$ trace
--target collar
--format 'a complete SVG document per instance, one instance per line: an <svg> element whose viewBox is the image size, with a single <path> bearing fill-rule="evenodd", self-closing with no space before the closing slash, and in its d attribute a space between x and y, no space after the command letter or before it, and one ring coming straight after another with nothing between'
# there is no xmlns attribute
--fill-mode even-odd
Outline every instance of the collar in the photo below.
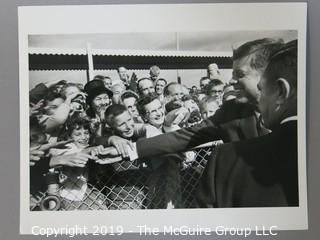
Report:
<svg viewBox="0 0 320 240"><path fill-rule="evenodd" d="M290 121L297 121L298 119L298 117L296 116L290 116L292 117L288 117L284 119L279 123L282 124L283 124Z"/></svg>

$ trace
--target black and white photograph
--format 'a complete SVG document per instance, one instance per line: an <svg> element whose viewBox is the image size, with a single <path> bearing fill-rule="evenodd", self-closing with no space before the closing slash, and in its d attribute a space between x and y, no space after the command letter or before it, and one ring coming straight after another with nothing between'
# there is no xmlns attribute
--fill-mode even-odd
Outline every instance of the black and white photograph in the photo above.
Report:
<svg viewBox="0 0 320 240"><path fill-rule="evenodd" d="M66 217L62 222L74 224L88 222L96 216L95 223L107 216L103 223L124 224L125 231L137 231L134 227L143 221L149 222L151 216L159 219L149 223L156 227L168 221L173 225L182 221L194 226L198 224L213 228L218 221L252 227L254 219L261 217L261 225L272 226L272 219L277 219L278 229L302 229L307 227L305 129L305 17L303 4L185 4L175 5L44 7L20 8L20 92L21 150L27 157L21 157L21 232L29 233L32 221L47 225L60 211ZM133 15L145 14L147 19L156 8L155 18L146 23L143 17L133 18L128 14L110 29L99 21L101 10L115 14L124 9ZM279 13L288 7L300 14L290 23ZM267 21L258 14L266 8L275 9ZM84 12L89 16L85 25L78 22ZM37 21L46 12L49 18L41 23ZM58 11L60 19L51 18ZM238 16L248 20L236 22ZM67 23L63 22L69 17L74 18ZM221 14L210 16L210 11ZM224 22L223 18L229 18L231 22ZM168 16L160 15L168 10ZM237 17L233 13L239 9ZM34 219L28 223L27 217Z"/></svg>

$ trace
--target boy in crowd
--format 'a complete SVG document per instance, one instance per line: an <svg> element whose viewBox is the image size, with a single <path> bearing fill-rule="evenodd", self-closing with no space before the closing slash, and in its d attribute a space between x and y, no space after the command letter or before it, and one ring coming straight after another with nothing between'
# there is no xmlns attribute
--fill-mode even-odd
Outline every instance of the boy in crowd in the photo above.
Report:
<svg viewBox="0 0 320 240"><path fill-rule="evenodd" d="M215 113L219 108L219 103L216 98L217 97L209 96L205 98L200 102L200 109L201 115L203 119L206 119L214 115Z"/></svg>
<svg viewBox="0 0 320 240"><path fill-rule="evenodd" d="M209 96L215 97L220 107L222 104L223 97L224 91L224 83L219 79L214 79L210 81L210 82L206 87L206 95Z"/></svg>
<svg viewBox="0 0 320 240"><path fill-rule="evenodd" d="M143 170L141 165L138 161L133 162L123 161L124 162L112 164L113 172L108 174L114 174L112 179L116 182L111 186L112 194L108 196L114 204L115 202L116 209L141 209L143 206L143 200L145 199L145 195L143 191L143 183L139 180ZM140 138L145 136L145 131L142 124L135 124L131 115L124 105L114 104L109 107L105 113L106 123L110 126L112 133L110 137L103 137L97 140L97 143L102 143L105 145L114 144L117 140L122 139L129 141L135 141ZM120 181L116 181L118 176ZM127 194L129 192L132 194Z"/></svg>

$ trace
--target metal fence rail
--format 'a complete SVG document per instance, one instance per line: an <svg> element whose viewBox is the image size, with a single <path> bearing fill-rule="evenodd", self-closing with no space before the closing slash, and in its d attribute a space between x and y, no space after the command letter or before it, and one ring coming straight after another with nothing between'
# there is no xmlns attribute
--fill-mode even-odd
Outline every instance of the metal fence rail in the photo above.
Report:
<svg viewBox="0 0 320 240"><path fill-rule="evenodd" d="M181 158L169 159L165 159L159 163L156 160L157 167L151 167L138 161L131 162L125 161L108 165L97 165L93 164L89 165L85 172L80 174L76 177L65 174L68 170L62 169L59 173L59 179L54 191L49 187L44 190L31 191L30 198L30 211L49 210L95 210L146 209L194 208L197 207L195 199L195 191L199 180L206 165L208 158L219 143L213 142L199 147L183 154L179 154ZM73 173L78 170L72 169Z"/></svg>

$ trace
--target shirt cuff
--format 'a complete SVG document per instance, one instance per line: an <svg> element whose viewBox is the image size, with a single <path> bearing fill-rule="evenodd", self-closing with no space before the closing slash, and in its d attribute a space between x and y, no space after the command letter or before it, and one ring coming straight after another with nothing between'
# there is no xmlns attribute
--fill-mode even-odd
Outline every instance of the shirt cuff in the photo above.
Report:
<svg viewBox="0 0 320 240"><path fill-rule="evenodd" d="M137 151L136 143L131 144L133 145L133 151L129 146L129 150L128 151L130 160L133 161L139 158Z"/></svg>
<svg viewBox="0 0 320 240"><path fill-rule="evenodd" d="M173 125L171 126L163 126L163 130L165 133L170 132L171 132L181 129L179 126L180 125Z"/></svg>

